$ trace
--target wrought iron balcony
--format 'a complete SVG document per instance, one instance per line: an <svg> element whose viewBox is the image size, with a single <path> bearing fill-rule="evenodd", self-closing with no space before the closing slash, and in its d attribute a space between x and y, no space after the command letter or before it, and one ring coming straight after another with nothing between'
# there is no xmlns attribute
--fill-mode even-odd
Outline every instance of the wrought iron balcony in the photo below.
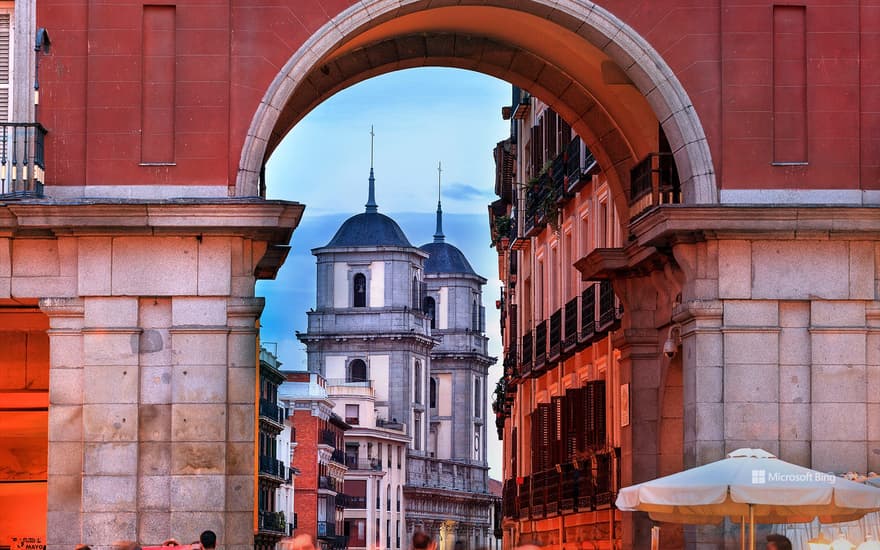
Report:
<svg viewBox="0 0 880 550"><path fill-rule="evenodd" d="M263 511L259 511L259 524L258 526L260 531L284 534L287 529L287 525L283 518L283 514L277 512Z"/></svg>
<svg viewBox="0 0 880 550"><path fill-rule="evenodd" d="M335 449L331 455L331 460L339 464L345 464L346 460L345 453L342 449Z"/></svg>
<svg viewBox="0 0 880 550"><path fill-rule="evenodd" d="M596 314L595 310L596 298L595 285L590 285L582 292L581 299L581 318L580 341L586 341L593 337L596 331Z"/></svg>
<svg viewBox="0 0 880 550"><path fill-rule="evenodd" d="M662 204L681 203L681 189L675 161L672 153L651 153L632 168L630 174L630 218L635 217L650 208Z"/></svg>
<svg viewBox="0 0 880 550"><path fill-rule="evenodd" d="M333 430L325 429L321 431L319 443L335 448L337 444L337 439L336 434Z"/></svg>
<svg viewBox="0 0 880 550"><path fill-rule="evenodd" d="M288 469L282 461L273 457L265 456L259 456L259 473L262 475L271 477L281 481L289 481L289 474Z"/></svg>
<svg viewBox="0 0 880 550"><path fill-rule="evenodd" d="M359 460L357 457L349 456L345 458L345 465L351 470L374 471L382 471L382 462L376 458L363 460Z"/></svg>
<svg viewBox="0 0 880 550"><path fill-rule="evenodd" d="M544 367L547 359L547 348L548 338L547 340L548 325L547 320L543 320L536 324L535 331L534 345L535 351L535 359L534 370L537 371Z"/></svg>
<svg viewBox="0 0 880 550"><path fill-rule="evenodd" d="M564 305L564 334L562 347L563 353L567 353L571 351L576 347L578 340L578 296L575 296Z"/></svg>
<svg viewBox="0 0 880 550"><path fill-rule="evenodd" d="M529 375L532 369L533 359L533 340L531 331L527 331L522 338L522 347L521 370L519 374L524 377Z"/></svg>
<svg viewBox="0 0 880 550"><path fill-rule="evenodd" d="M560 357L562 349L562 330L563 310L560 308L551 315L549 323L549 361L556 361Z"/></svg>
<svg viewBox="0 0 880 550"><path fill-rule="evenodd" d="M284 409L280 407L276 404L264 399L260 399L259 406L259 411L260 417L268 420L276 424L283 426L285 418Z"/></svg>
<svg viewBox="0 0 880 550"><path fill-rule="evenodd" d="M338 492L338 485L337 481L333 478L329 476L319 476L318 483L318 488L327 490L335 492Z"/></svg>
<svg viewBox="0 0 880 550"><path fill-rule="evenodd" d="M598 330L602 331L607 329L616 319L616 312L615 295L610 281L602 281L599 285L598 293L599 295L599 307Z"/></svg>
<svg viewBox="0 0 880 550"><path fill-rule="evenodd" d="M335 538L336 534L336 528L335 523L331 522L323 521L317 521L317 536L320 538Z"/></svg>
<svg viewBox="0 0 880 550"><path fill-rule="evenodd" d="M42 197L45 178L44 139L46 131L40 123L8 122L0 122L0 196L4 199Z"/></svg>

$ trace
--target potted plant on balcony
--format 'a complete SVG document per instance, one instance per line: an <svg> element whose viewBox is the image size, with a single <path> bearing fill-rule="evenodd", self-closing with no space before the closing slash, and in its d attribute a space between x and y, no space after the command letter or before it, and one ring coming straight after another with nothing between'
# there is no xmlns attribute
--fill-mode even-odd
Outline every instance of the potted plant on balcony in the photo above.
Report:
<svg viewBox="0 0 880 550"><path fill-rule="evenodd" d="M492 242L490 246L498 246L499 249L506 249L509 244L509 238L512 226L512 220L510 216L505 215L501 216L497 216L494 218L493 229Z"/></svg>

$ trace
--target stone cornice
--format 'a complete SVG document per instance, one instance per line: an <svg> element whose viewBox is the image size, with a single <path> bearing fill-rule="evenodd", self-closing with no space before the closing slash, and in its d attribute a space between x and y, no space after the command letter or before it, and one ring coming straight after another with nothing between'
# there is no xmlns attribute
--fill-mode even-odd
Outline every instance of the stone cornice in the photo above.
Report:
<svg viewBox="0 0 880 550"><path fill-rule="evenodd" d="M90 200L83 199L66 201L42 200L0 203L0 236L35 235L116 235L135 234L190 235L213 234L242 236L267 241L271 244L287 244L302 215L305 206L296 202L255 199L180 199L152 201L112 199Z"/></svg>
<svg viewBox="0 0 880 550"><path fill-rule="evenodd" d="M824 239L835 238L846 239L876 237L880 232L880 207L804 205L799 206L731 205L701 206L666 205L658 207L630 224L631 233L640 246L655 246L684 241L696 241L708 238L723 238L774 239L783 238Z"/></svg>

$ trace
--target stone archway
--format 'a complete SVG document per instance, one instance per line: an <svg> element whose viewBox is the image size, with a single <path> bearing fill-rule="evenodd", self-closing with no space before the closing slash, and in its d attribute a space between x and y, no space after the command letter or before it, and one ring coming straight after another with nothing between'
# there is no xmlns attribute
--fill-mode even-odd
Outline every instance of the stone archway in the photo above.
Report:
<svg viewBox="0 0 880 550"><path fill-rule="evenodd" d="M675 155L686 204L717 204L718 193L709 146L699 118L685 90L661 56L630 27L602 7L576 0L526 0L511 9L503 2L465 1L449 7L437 7L437 2L417 0L390 3L384 0L365 0L343 11L317 31L295 52L268 88L252 120L242 150L235 191L235 196L260 196L260 174L269 153L292 126L312 108L337 91L369 77L404 68L431 65L467 68L502 78L537 94L566 118L599 159L615 189L615 201L620 212L626 201L629 169L647 151L640 141L638 124L627 120L627 113L614 113L616 106L598 94L585 74L589 69L606 83L629 85L662 128ZM541 51L541 44L529 43L527 31L541 27L549 34L566 35L571 50ZM478 26L502 18L518 21L520 33L514 37L517 25L483 29ZM578 61L577 52L592 51L594 68ZM466 16L479 10L491 15L483 19Z"/></svg>

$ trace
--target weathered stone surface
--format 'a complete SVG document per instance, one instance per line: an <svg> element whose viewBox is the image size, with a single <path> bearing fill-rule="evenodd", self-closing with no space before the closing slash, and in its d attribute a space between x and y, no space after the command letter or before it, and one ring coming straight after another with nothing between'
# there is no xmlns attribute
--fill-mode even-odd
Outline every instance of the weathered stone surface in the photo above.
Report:
<svg viewBox="0 0 880 550"><path fill-rule="evenodd" d="M50 442L61 441L81 441L83 437L83 407L78 405L54 405L49 408L48 418L49 417L48 437Z"/></svg>
<svg viewBox="0 0 880 550"><path fill-rule="evenodd" d="M79 405L83 403L83 369L79 368L57 368L52 370L49 382L49 401L54 405Z"/></svg>
<svg viewBox="0 0 880 550"><path fill-rule="evenodd" d="M143 404L139 406L139 441L171 441L172 412L172 405L168 404Z"/></svg>
<svg viewBox="0 0 880 550"><path fill-rule="evenodd" d="M164 512L143 512L138 515L138 528L139 540L143 541L142 544L158 545L165 540L173 536L170 529L171 519L171 513L162 511Z"/></svg>
<svg viewBox="0 0 880 550"><path fill-rule="evenodd" d="M243 512L226 513L226 535L225 548L229 550L236 547L251 548L253 544L252 535L249 541L249 535L253 530L253 517L251 512Z"/></svg>
<svg viewBox="0 0 880 550"><path fill-rule="evenodd" d="M227 322L227 297L172 297L172 318L174 326L225 326Z"/></svg>
<svg viewBox="0 0 880 550"><path fill-rule="evenodd" d="M811 442L808 441L780 440L779 459L806 467L811 467L812 457Z"/></svg>
<svg viewBox="0 0 880 550"><path fill-rule="evenodd" d="M718 294L721 299L747 299L751 297L751 280L752 275L751 244L747 241L724 240L718 242Z"/></svg>
<svg viewBox="0 0 880 550"><path fill-rule="evenodd" d="M219 475L171 475L170 503L172 511L187 511L200 512L223 511L225 507L225 476Z"/></svg>
<svg viewBox="0 0 880 550"><path fill-rule="evenodd" d="M221 442L193 443L175 442L172 447L172 474L177 475L212 474L223 474L226 470L227 461L225 456L226 444Z"/></svg>
<svg viewBox="0 0 880 550"><path fill-rule="evenodd" d="M218 536L218 548L225 547L226 544L222 534L225 534L225 519L226 515L220 512L204 512L172 511L171 516L171 531L180 541L191 541L198 540L200 533L204 530L209 529L215 532ZM251 538L250 543L253 547L253 529L251 526ZM218 494L216 496L218 500L222 501L222 497Z"/></svg>
<svg viewBox="0 0 880 550"><path fill-rule="evenodd" d="M840 332L829 330L812 331L811 335L812 351L812 364L817 365L837 365L856 364L863 365L866 361L866 337L864 333Z"/></svg>
<svg viewBox="0 0 880 550"><path fill-rule="evenodd" d="M95 513L83 513L82 518L83 529L81 538L94 544L99 544L103 543L108 545L114 541L121 540L137 540L137 514L133 512L99 512Z"/></svg>
<svg viewBox="0 0 880 550"><path fill-rule="evenodd" d="M249 403L254 401L254 390L256 382L256 369L252 367L248 368L230 368L227 370L228 376L228 384L227 391L229 403Z"/></svg>
<svg viewBox="0 0 880 550"><path fill-rule="evenodd" d="M828 403L859 402L864 403L866 399L866 367L862 365L814 365L812 369L812 400L816 403Z"/></svg>
<svg viewBox="0 0 880 550"><path fill-rule="evenodd" d="M876 276L874 261L874 242L868 242L850 241L849 246L849 295L850 299L867 300L876 300L874 280Z"/></svg>
<svg viewBox="0 0 880 550"><path fill-rule="evenodd" d="M152 295L161 296L184 295L196 295L198 288L198 264L197 241L191 237L117 237L113 239L112 260L112 291L114 295L130 295L135 296Z"/></svg>
<svg viewBox="0 0 880 550"><path fill-rule="evenodd" d="M229 441L253 441L255 437L254 430L254 405L229 405L229 428L227 436ZM656 406L654 409L656 415Z"/></svg>
<svg viewBox="0 0 880 550"><path fill-rule="evenodd" d="M855 441L864 442L867 434L866 417L866 403L813 403L812 408L812 435L814 442L823 441L834 441L838 442Z"/></svg>
<svg viewBox="0 0 880 550"><path fill-rule="evenodd" d="M136 475L120 476L106 476L84 475L83 480L83 509L93 512L115 511L122 512L135 510L135 504L137 500Z"/></svg>
<svg viewBox="0 0 880 550"><path fill-rule="evenodd" d="M84 327L123 327L127 328L136 327L138 322L138 299L134 297L89 297L84 300Z"/></svg>
<svg viewBox="0 0 880 550"><path fill-rule="evenodd" d="M774 331L770 332L724 332L724 361L726 365L735 364L778 364L778 332Z"/></svg>
<svg viewBox="0 0 880 550"><path fill-rule="evenodd" d="M69 542L71 537L71 533L80 533L82 528L82 517L80 511L55 511L51 510L47 512L47 545L63 545L64 548L69 548Z"/></svg>
<svg viewBox="0 0 880 550"><path fill-rule="evenodd" d="M229 475L225 477L226 485L226 511L248 512L253 509L254 504L254 484L252 475Z"/></svg>
<svg viewBox="0 0 880 550"><path fill-rule="evenodd" d="M256 343L255 332L233 332L229 335L228 344L228 365L231 367L237 367L254 369L256 362Z"/></svg>
<svg viewBox="0 0 880 550"><path fill-rule="evenodd" d="M84 364L92 366L124 366L137 367L138 360L139 331L121 331L107 332L103 331L97 332L88 332L83 334Z"/></svg>
<svg viewBox="0 0 880 550"><path fill-rule="evenodd" d="M138 480L138 504L141 509L148 510L160 510L166 512L169 510L170 502L170 494L171 476L167 475L141 475Z"/></svg>
<svg viewBox="0 0 880 550"><path fill-rule="evenodd" d="M223 366L173 366L172 399L174 403L225 402L227 393L227 368Z"/></svg>
<svg viewBox="0 0 880 550"><path fill-rule="evenodd" d="M198 248L198 293L201 297L214 295L225 296L230 294L231 268L231 258L232 254L229 237L216 237L204 236Z"/></svg>
<svg viewBox="0 0 880 550"><path fill-rule="evenodd" d="M718 440L724 439L724 405L719 403L700 403L696 405L696 421L694 437L696 441L703 440L707 441Z"/></svg>
<svg viewBox="0 0 880 550"><path fill-rule="evenodd" d="M230 475L252 475L255 468L255 462L254 453L255 443L251 442L243 442L239 443L231 442L226 444L226 472Z"/></svg>
<svg viewBox="0 0 880 550"><path fill-rule="evenodd" d="M12 239L12 275L19 278L54 277L61 275L58 245L58 239Z"/></svg>
<svg viewBox="0 0 880 550"><path fill-rule="evenodd" d="M779 438L783 440L797 440L806 441L811 438L811 405L807 403L802 404L782 403L779 406L779 421L780 431Z"/></svg>
<svg viewBox="0 0 880 550"><path fill-rule="evenodd" d="M779 426L779 405L775 403L725 403L724 408L724 434L727 439L742 440L778 440Z"/></svg>
<svg viewBox="0 0 880 550"><path fill-rule="evenodd" d="M137 443L85 443L84 448L84 468L83 472L87 475L134 475L138 470Z"/></svg>
<svg viewBox="0 0 880 550"><path fill-rule="evenodd" d="M810 334L806 328L783 328L779 334L779 365L804 365L811 363L811 343Z"/></svg>
<svg viewBox="0 0 880 550"><path fill-rule="evenodd" d="M754 327L759 326L774 327L778 325L779 319L779 307L778 302L767 300L724 300L724 309L723 318L725 326L745 326Z"/></svg>
<svg viewBox="0 0 880 550"><path fill-rule="evenodd" d="M48 454L48 472L60 475L80 475L83 471L83 444L80 442L52 442Z"/></svg>
<svg viewBox="0 0 880 550"><path fill-rule="evenodd" d="M772 365L736 365L728 365L724 370L724 399L725 403L738 402L772 402L778 400L779 390L779 369Z"/></svg>
<svg viewBox="0 0 880 550"><path fill-rule="evenodd" d="M140 370L141 383L140 388L140 402L146 404L156 404L171 403L172 387L172 377L173 367L167 366L161 367L141 367Z"/></svg>
<svg viewBox="0 0 880 550"><path fill-rule="evenodd" d="M83 402L87 404L102 403L138 403L138 370L136 364L129 366L87 366L83 368L84 390Z"/></svg>
<svg viewBox="0 0 880 550"><path fill-rule="evenodd" d="M226 405L210 404L174 404L172 411L172 436L175 441L224 441L226 433Z"/></svg>
<svg viewBox="0 0 880 550"><path fill-rule="evenodd" d="M48 477L47 489L48 511L79 511L81 508L82 490L82 479L80 475L64 475L56 474L49 472Z"/></svg>
<svg viewBox="0 0 880 550"><path fill-rule="evenodd" d="M171 458L172 454L171 450L172 444L167 442L140 442L138 458L139 462L139 471L142 476L168 476L171 472Z"/></svg>
<svg viewBox="0 0 880 550"><path fill-rule="evenodd" d="M855 472L867 472L867 448L864 441L812 441L812 468L819 471L836 473Z"/></svg>
<svg viewBox="0 0 880 550"><path fill-rule="evenodd" d="M138 421L137 404L98 404L96 405L84 405L82 408L83 440L88 441L98 442L103 441L137 441Z"/></svg>
<svg viewBox="0 0 880 550"><path fill-rule="evenodd" d="M112 273L111 260L111 237L81 237L78 244L77 279L77 287L79 296L109 296L111 292L111 277Z"/></svg>
<svg viewBox="0 0 880 550"><path fill-rule="evenodd" d="M173 364L186 366L203 365L226 366L227 356L227 331L180 331L172 330Z"/></svg>
<svg viewBox="0 0 880 550"><path fill-rule="evenodd" d="M846 241L754 241L752 245L752 270L751 274L752 288L751 298L776 299L803 299L807 298L842 299L849 299L849 251Z"/></svg>
<svg viewBox="0 0 880 550"><path fill-rule="evenodd" d="M779 312L780 326L784 328L810 327L811 303L805 300L803 301L779 301Z"/></svg>
<svg viewBox="0 0 880 550"><path fill-rule="evenodd" d="M848 301L838 300L834 301L818 300L811 301L811 322L813 327L864 327L866 322L865 309L865 302L859 301Z"/></svg>
<svg viewBox="0 0 880 550"><path fill-rule="evenodd" d="M811 367L806 365L781 365L779 368L779 401L783 403L809 403L811 399Z"/></svg>

